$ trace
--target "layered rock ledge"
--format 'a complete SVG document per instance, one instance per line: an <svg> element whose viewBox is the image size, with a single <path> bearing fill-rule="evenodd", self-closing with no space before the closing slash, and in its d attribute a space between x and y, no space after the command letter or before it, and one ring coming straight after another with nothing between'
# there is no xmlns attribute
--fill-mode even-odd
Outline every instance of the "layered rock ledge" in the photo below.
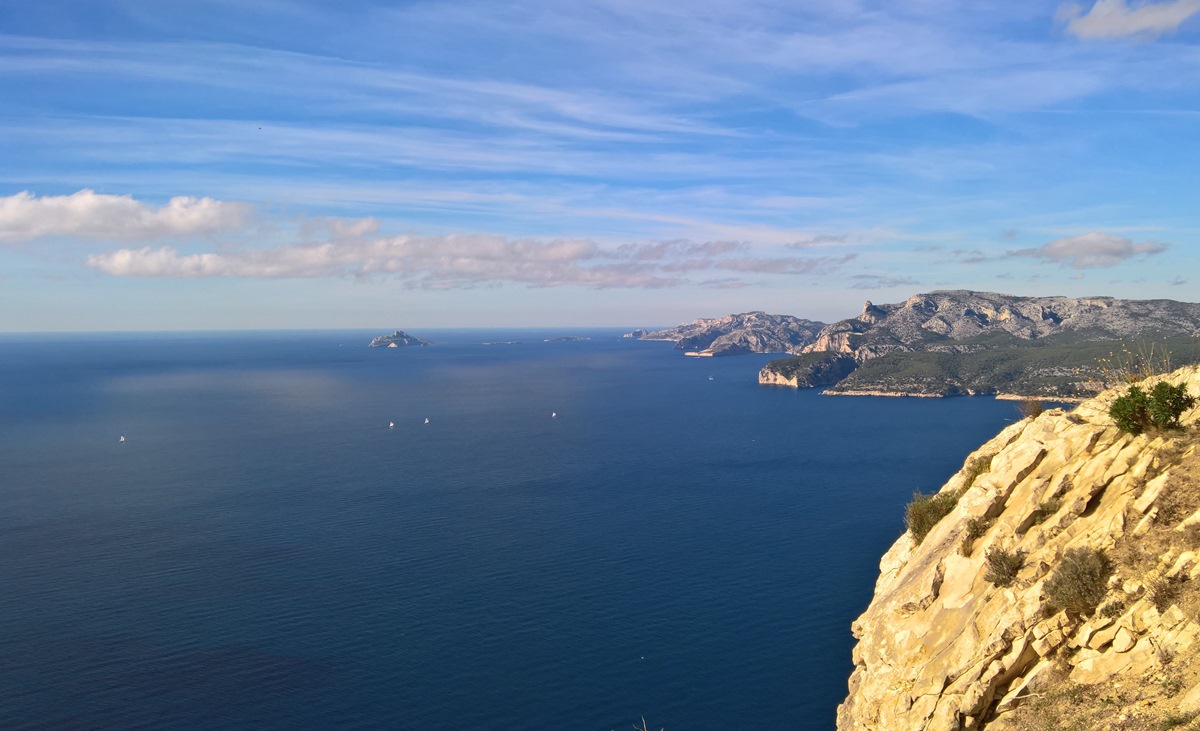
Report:
<svg viewBox="0 0 1200 731"><path fill-rule="evenodd" d="M1118 392L1109 390L1068 412L1056 409L1011 425L975 452L939 492L959 495L953 510L934 526L919 545L907 532L883 556L872 602L852 626L857 643L848 697L838 710L838 730L917 731L1076 729L1152 729L1200 722L1200 621L1200 406L1185 412L1183 431L1133 436L1119 432L1106 412ZM1055 609L1045 585L1071 549L1094 549L1109 557L1115 567L1097 610L1075 615ZM1023 564L1010 585L999 587L987 578L987 555L994 550L1023 554ZM1192 366L1163 377L1200 395L1200 368Z"/></svg>

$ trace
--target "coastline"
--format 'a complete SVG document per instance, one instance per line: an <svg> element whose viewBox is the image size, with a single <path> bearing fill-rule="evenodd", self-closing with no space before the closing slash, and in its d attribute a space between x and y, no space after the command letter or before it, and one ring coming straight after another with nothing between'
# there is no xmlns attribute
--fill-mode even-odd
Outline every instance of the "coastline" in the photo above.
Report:
<svg viewBox="0 0 1200 731"><path fill-rule="evenodd" d="M887 397L936 398L947 398L948 394L887 391L865 390L852 390L840 391L824 390L821 395L834 396L874 396Z"/></svg>

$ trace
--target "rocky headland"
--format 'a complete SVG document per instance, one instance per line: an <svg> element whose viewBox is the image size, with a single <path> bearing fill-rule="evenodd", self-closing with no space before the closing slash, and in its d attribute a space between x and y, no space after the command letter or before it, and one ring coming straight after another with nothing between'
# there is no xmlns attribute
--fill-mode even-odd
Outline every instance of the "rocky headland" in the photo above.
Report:
<svg viewBox="0 0 1200 731"><path fill-rule="evenodd" d="M662 340L674 342L675 349L684 350L688 356L720 356L750 353L800 353L808 345L814 342L817 334L826 324L820 322L786 315L774 315L759 311L755 311L710 319L700 319L672 328L652 332L634 331L641 340Z"/></svg>
<svg viewBox="0 0 1200 731"><path fill-rule="evenodd" d="M383 347L393 348L411 346L427 346L434 343L410 335L400 330L396 330L392 334L375 337L368 346L374 348Z"/></svg>
<svg viewBox="0 0 1200 731"><path fill-rule="evenodd" d="M1183 429L1132 435L1118 430L1108 412L1111 404L1122 391L1107 391L1068 412L1053 409L1011 425L974 452L933 498L944 507L920 541L908 530L883 556L872 602L852 626L857 642L848 696L837 713L838 731L1101 731L1200 728L1200 429L1200 407L1190 407L1182 416ZM1200 394L1200 368L1193 366L1150 380L1184 385L1192 396Z"/></svg>
<svg viewBox="0 0 1200 731"><path fill-rule="evenodd" d="M1174 352L1177 364L1200 362L1200 304L1163 300L1124 300L1112 298L1022 297L1002 294L956 290L915 295L902 303L878 305L867 302L858 316L827 325L795 357L772 361L759 373L760 384L827 387L826 394L962 395L1003 393L1051 398L1075 399L1096 393L1103 384L1101 361L1131 342L1149 343L1159 354ZM843 356L836 369L842 375L830 384L828 360L812 357L818 354Z"/></svg>

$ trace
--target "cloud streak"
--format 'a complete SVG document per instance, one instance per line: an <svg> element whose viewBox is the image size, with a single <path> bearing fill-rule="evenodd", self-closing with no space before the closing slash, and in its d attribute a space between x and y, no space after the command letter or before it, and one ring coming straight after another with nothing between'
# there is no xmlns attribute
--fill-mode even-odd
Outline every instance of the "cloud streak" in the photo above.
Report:
<svg viewBox="0 0 1200 731"><path fill-rule="evenodd" d="M1036 248L1030 248L1008 251L1009 256L1026 256L1063 264L1076 269L1110 268L1139 255L1152 255L1162 253L1168 248L1166 244L1149 240L1137 243L1128 238L1097 232L1091 232L1083 235L1058 239Z"/></svg>
<svg viewBox="0 0 1200 731"><path fill-rule="evenodd" d="M166 237L183 237L212 234L242 227L249 219L251 207L246 204L183 196L171 198L167 204L156 208L136 200L131 196L106 195L85 189L69 195L39 197L25 191L0 199L0 243L17 243L45 237L61 236L124 242L140 241Z"/></svg>
<svg viewBox="0 0 1200 731"><path fill-rule="evenodd" d="M671 241L604 247L589 239L516 239L487 234L435 236L400 236L281 246L269 249L184 253L172 246L128 248L90 255L85 262L89 268L117 277L208 279L213 278L303 278L352 276L365 279L394 278L410 289L458 289L508 284L536 287L644 288L651 289L696 284L714 287L712 278L696 282L686 276L693 272L729 272L778 275L832 273L854 258L854 254L832 257L787 257L758 259L742 255L747 245L728 242ZM719 287L730 287L742 284L737 278L719 278Z"/></svg>
<svg viewBox="0 0 1200 731"><path fill-rule="evenodd" d="M1130 7L1125 0L1097 0L1091 9L1084 14L1082 7L1073 3L1062 6L1058 14L1060 21L1065 21L1068 32L1083 40L1131 37L1154 38L1177 30L1181 24L1200 12L1200 0L1177 0L1153 3L1140 2Z"/></svg>

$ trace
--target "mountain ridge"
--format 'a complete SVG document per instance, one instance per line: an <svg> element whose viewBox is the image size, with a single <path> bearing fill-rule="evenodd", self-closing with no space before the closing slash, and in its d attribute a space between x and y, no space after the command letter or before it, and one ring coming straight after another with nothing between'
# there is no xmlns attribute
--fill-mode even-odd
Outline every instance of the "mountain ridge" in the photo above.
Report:
<svg viewBox="0 0 1200 731"><path fill-rule="evenodd" d="M630 336L640 333L637 339L673 341L676 349L688 351L687 355L704 356L721 356L748 353L799 353L806 346L813 342L818 331L825 327L825 323L787 315L773 315L759 310L715 318L703 318L671 328L651 332L635 331Z"/></svg>
<svg viewBox="0 0 1200 731"><path fill-rule="evenodd" d="M1183 362L1200 361L1200 347L1188 340L1200 333L1200 304L1163 299L1127 300L1110 297L1031 297L965 290L944 290L914 295L900 303L878 305L868 301L858 316L826 325L798 355L833 354L854 360L855 367L832 384L805 375L803 364L794 358L771 361L759 373L760 384L798 386L829 385L828 394L884 393L888 395L964 395L1008 391L1048 397L1075 398L1099 391L1097 359L1118 350L1125 339L1167 338L1166 349L1178 351Z"/></svg>

